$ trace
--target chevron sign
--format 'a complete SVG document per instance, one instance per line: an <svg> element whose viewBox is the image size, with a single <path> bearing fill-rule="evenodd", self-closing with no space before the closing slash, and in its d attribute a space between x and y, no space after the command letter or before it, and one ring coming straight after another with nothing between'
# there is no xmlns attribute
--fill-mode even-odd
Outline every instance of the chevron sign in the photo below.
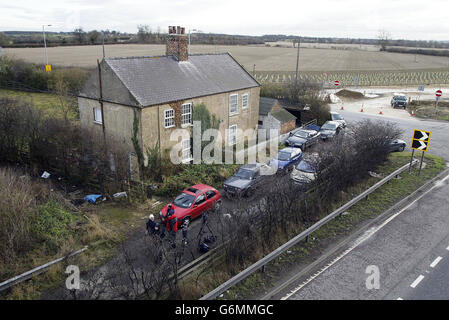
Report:
<svg viewBox="0 0 449 320"><path fill-rule="evenodd" d="M429 131L419 130L415 129L413 135L411 149L427 152L429 145L431 132Z"/></svg>

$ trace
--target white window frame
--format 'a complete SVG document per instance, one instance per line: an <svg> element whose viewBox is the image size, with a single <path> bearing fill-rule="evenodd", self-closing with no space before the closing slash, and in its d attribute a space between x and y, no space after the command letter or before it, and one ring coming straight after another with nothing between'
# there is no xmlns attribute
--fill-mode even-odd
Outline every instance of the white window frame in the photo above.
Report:
<svg viewBox="0 0 449 320"><path fill-rule="evenodd" d="M247 109L249 106L249 95L250 94L246 93L242 95L242 109ZM246 104L244 104L245 98L246 96Z"/></svg>
<svg viewBox="0 0 449 320"><path fill-rule="evenodd" d="M169 109L164 110L164 127L167 128L171 128L175 126L175 121L174 117L175 113L174 109L171 108ZM168 113L172 113L172 114L167 116ZM169 120L171 122L168 122ZM169 124L172 123L171 125ZM168 123L168 126L167 124Z"/></svg>
<svg viewBox="0 0 449 320"><path fill-rule="evenodd" d="M237 94L233 94L229 95L229 113L230 115L234 115L239 113L238 110L238 92ZM231 105L231 99L232 97L236 97L235 107L235 111L233 112L231 109L231 108L234 104Z"/></svg>
<svg viewBox="0 0 449 320"><path fill-rule="evenodd" d="M182 163L190 162L192 159L191 146L190 141L191 143L190 138L189 139L185 139L181 141L181 159ZM187 145L184 144L187 143Z"/></svg>
<svg viewBox="0 0 449 320"><path fill-rule="evenodd" d="M228 135L228 142L229 146L232 146L236 144L237 142L237 131L238 129L236 123L235 125L231 125L229 128ZM234 130L235 127L235 132Z"/></svg>
<svg viewBox="0 0 449 320"><path fill-rule="evenodd" d="M102 124L103 123L102 118L102 113L101 108L97 107L94 107L93 110L94 118L94 122L98 124ZM99 120L98 118L99 116Z"/></svg>
<svg viewBox="0 0 449 320"><path fill-rule="evenodd" d="M193 110L192 105L194 104L190 103L186 103L181 105L181 126L184 127L191 126L192 124ZM189 112L184 112L184 109L187 105L189 108Z"/></svg>

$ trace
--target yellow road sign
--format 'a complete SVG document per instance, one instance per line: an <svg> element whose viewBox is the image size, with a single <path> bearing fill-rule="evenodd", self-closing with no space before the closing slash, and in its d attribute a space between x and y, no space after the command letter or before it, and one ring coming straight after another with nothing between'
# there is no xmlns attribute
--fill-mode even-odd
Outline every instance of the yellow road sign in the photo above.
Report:
<svg viewBox="0 0 449 320"><path fill-rule="evenodd" d="M415 129L413 133L411 148L412 149L420 151L427 152L429 146L431 133L430 131L427 131Z"/></svg>
<svg viewBox="0 0 449 320"><path fill-rule="evenodd" d="M51 65L45 65L45 71L47 72L51 72L52 68Z"/></svg>

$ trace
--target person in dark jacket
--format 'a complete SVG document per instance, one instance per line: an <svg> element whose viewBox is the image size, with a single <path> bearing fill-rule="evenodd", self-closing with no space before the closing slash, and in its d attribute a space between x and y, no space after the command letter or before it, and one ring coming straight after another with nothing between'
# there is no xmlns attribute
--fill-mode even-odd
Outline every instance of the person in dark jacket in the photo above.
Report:
<svg viewBox="0 0 449 320"><path fill-rule="evenodd" d="M170 203L169 203L166 217L165 215L166 228L170 233L172 240L172 247L175 248L176 246L176 233L178 229L177 216L176 218L175 211Z"/></svg>
<svg viewBox="0 0 449 320"><path fill-rule="evenodd" d="M155 215L151 214L149 215L149 219L146 224L146 228L149 235L154 235L159 233L160 229L160 227L158 223L154 221L154 216Z"/></svg>

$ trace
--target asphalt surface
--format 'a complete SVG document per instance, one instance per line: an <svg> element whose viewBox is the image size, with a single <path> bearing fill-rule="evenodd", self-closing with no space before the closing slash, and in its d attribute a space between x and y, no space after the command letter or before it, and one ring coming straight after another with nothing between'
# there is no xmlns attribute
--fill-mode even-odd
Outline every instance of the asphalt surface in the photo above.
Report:
<svg viewBox="0 0 449 320"><path fill-rule="evenodd" d="M270 298L275 299L306 300L315 299L404 299L449 299L449 211L449 177L443 177L407 206L387 219L379 222L367 230L355 240L342 247L339 251ZM403 139L410 144L413 129L422 129L432 132L429 153L435 154L449 160L449 123L433 121L422 121L414 118L406 119L387 118L380 115L367 115L363 113L339 111L345 117L349 126L355 122L364 119L382 119L396 123L400 128L404 129ZM372 280L377 273L379 282Z"/></svg>

